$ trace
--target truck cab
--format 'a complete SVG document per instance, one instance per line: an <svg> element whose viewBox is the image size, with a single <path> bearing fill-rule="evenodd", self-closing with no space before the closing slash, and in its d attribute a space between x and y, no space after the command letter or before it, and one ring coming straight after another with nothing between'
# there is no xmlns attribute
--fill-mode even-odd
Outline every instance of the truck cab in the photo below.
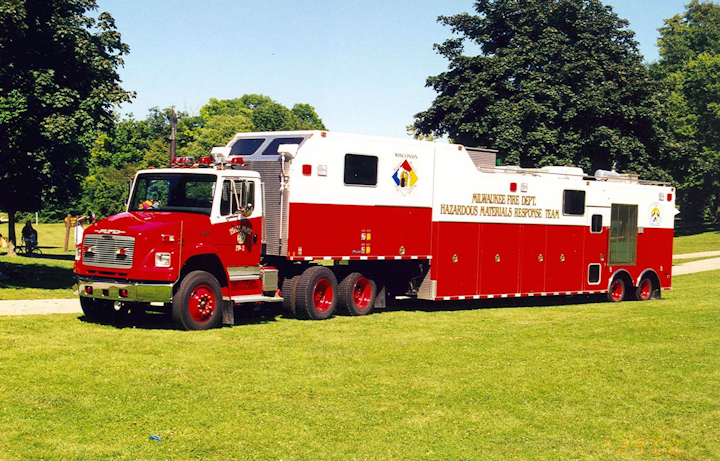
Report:
<svg viewBox="0 0 720 461"><path fill-rule="evenodd" d="M203 329L215 327L221 322L224 309L234 301L283 299L276 296L278 272L260 266L263 213L259 175L254 171L210 168L169 168L139 171L135 177L126 211L95 223L86 229L82 243L76 248L75 265L78 292L83 310L89 318L100 320L123 308L139 310L170 310L176 323L184 329Z"/></svg>

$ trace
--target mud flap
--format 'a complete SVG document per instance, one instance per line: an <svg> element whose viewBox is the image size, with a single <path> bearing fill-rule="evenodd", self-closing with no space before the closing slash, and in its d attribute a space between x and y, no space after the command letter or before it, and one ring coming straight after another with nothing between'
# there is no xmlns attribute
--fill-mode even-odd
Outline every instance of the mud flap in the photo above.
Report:
<svg viewBox="0 0 720 461"><path fill-rule="evenodd" d="M374 307L377 308L385 308L387 307L386 298L386 290L384 286L383 285L382 289L378 290L377 294L375 298Z"/></svg>
<svg viewBox="0 0 720 461"><path fill-rule="evenodd" d="M223 303L222 321L224 325L234 325L234 305L233 301L228 301L224 300Z"/></svg>

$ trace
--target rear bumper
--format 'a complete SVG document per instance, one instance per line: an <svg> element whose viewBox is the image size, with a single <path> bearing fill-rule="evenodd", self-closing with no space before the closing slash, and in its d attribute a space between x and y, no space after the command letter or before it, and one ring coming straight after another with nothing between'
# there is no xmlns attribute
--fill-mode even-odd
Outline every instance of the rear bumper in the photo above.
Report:
<svg viewBox="0 0 720 461"><path fill-rule="evenodd" d="M116 282L104 280L95 280L82 277L78 277L74 288L76 293L83 297L129 302L157 302L168 303L172 301L173 283L152 283L130 282Z"/></svg>

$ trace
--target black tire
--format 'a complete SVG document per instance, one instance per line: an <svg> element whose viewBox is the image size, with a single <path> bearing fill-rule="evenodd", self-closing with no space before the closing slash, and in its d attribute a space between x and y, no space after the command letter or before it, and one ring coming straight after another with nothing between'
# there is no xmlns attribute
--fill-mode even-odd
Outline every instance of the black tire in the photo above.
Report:
<svg viewBox="0 0 720 461"><path fill-rule="evenodd" d="M643 277L636 288L635 293L635 299L639 301L646 301L654 298L656 293L657 289L652 279L648 277Z"/></svg>
<svg viewBox="0 0 720 461"><path fill-rule="evenodd" d="M115 313L114 305L114 301L110 300L100 299L85 297L80 297L80 303L84 314L89 320L97 322L105 322L110 321Z"/></svg>
<svg viewBox="0 0 720 461"><path fill-rule="evenodd" d="M377 289L376 284L359 273L353 272L343 279L338 288L340 307L347 310L351 315L356 316L368 315L374 310L374 302L377 295Z"/></svg>
<svg viewBox="0 0 720 461"><path fill-rule="evenodd" d="M296 317L302 319L323 320L329 318L333 315L337 305L338 297L338 284L335 276L329 268L322 266L314 266L307 269L299 278L295 292L295 313Z"/></svg>
<svg viewBox="0 0 720 461"><path fill-rule="evenodd" d="M610 285L610 288L607 295L609 302L620 302L624 300L626 296L627 289L627 285L623 279L618 277L613 280Z"/></svg>
<svg viewBox="0 0 720 461"><path fill-rule="evenodd" d="M294 314L296 309L296 291L299 277L293 277L289 278L284 278L281 288L281 294L283 298L282 304L284 309Z"/></svg>
<svg viewBox="0 0 720 461"><path fill-rule="evenodd" d="M223 302L220 284L212 274L204 271L193 271L183 279L177 292L173 297L172 310L173 321L179 328L187 330L205 330L217 327L222 319Z"/></svg>

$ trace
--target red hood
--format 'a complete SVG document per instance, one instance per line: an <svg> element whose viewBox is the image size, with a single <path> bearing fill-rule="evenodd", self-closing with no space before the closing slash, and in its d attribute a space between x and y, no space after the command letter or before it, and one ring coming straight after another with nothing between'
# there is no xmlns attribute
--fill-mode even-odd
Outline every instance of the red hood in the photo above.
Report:
<svg viewBox="0 0 720 461"><path fill-rule="evenodd" d="M187 227L188 226L207 224L209 220L208 216L200 214L189 213L133 211L134 212L126 212L114 215L90 225L85 231L85 233L99 233L104 234L137 236L146 235L159 232L172 232L177 233L180 229L180 221Z"/></svg>

